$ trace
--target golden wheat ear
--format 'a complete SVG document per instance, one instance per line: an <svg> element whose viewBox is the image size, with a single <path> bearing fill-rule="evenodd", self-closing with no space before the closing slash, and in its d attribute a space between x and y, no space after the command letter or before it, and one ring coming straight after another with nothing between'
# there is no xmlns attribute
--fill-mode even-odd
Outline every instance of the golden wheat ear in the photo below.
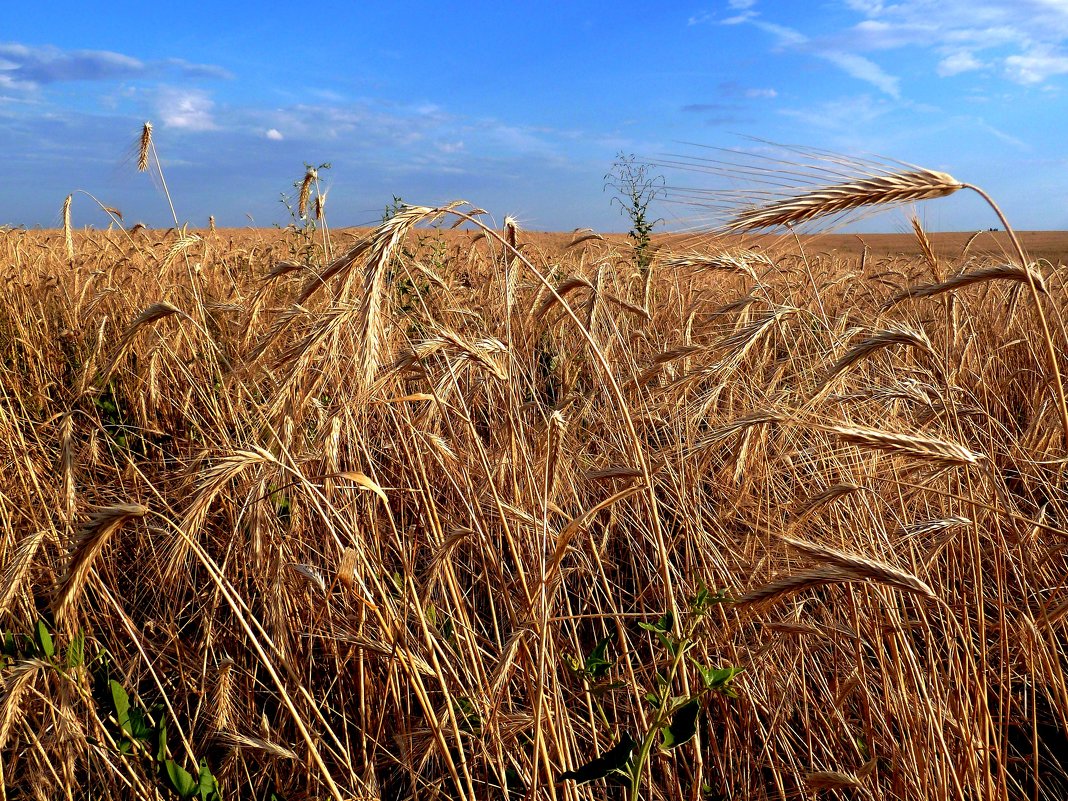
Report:
<svg viewBox="0 0 1068 801"><path fill-rule="evenodd" d="M65 199L62 208L62 221L66 252L68 263L73 263L75 255L72 231L71 216L71 207L73 194L69 194Z"/></svg>
<svg viewBox="0 0 1068 801"><path fill-rule="evenodd" d="M997 217L1009 237L1018 263L1000 271L997 276L976 273L930 286L927 291L934 293L995 277L1007 277L1027 282L1040 323L1052 384L1056 392L1064 445L1068 449L1068 398L1062 378L1053 333L1043 307L1041 276L1032 270L1019 238L995 200L977 185L962 182L947 173L899 162L857 159L817 150L785 146L756 140L761 149L772 148L786 153L785 159L756 152L727 151L732 160L678 157L658 165L709 174L734 181L770 187L747 190L745 194L729 191L679 188L671 190L676 200L689 201L722 217L721 233L745 234L776 228L792 228L810 222L832 220L840 222L875 208L944 197L966 188L980 195ZM921 228L913 225L929 262L937 269L937 261ZM894 298L896 303L916 293ZM1064 323L1060 323L1060 335L1065 335Z"/></svg>
<svg viewBox="0 0 1068 801"><path fill-rule="evenodd" d="M140 172L147 172L149 165L149 156L152 143L153 127L151 122L146 121L143 125L139 141L137 170Z"/></svg>
<svg viewBox="0 0 1068 801"><path fill-rule="evenodd" d="M966 186L947 173L923 169L906 171L890 173L821 187L738 212L726 225L728 231L736 233L749 232L772 227L789 227L878 205L894 205L949 196Z"/></svg>
<svg viewBox="0 0 1068 801"><path fill-rule="evenodd" d="M308 169L301 183L298 200L298 214L301 219L306 219L308 210L308 206L310 197L311 187L317 176L313 169Z"/></svg>
<svg viewBox="0 0 1068 801"><path fill-rule="evenodd" d="M149 510L145 506L138 504L123 504L100 509L81 532L70 559L66 574L55 595L54 608L57 621L63 619L80 594L87 581L94 562L107 544L112 535L130 520L146 516Z"/></svg>

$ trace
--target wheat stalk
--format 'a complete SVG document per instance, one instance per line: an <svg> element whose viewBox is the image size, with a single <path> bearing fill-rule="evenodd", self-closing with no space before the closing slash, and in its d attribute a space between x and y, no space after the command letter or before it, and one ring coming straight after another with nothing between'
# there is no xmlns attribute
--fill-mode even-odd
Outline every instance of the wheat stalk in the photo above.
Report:
<svg viewBox="0 0 1068 801"><path fill-rule="evenodd" d="M910 573L899 569L888 563L863 556L857 555L787 536L781 536L782 541L812 558L829 565L846 570L859 577L873 580L932 600L937 598L929 585Z"/></svg>
<svg viewBox="0 0 1068 801"><path fill-rule="evenodd" d="M836 771L818 771L807 774L806 783L811 790L836 790L855 789L861 787L861 783L858 777L852 774Z"/></svg>
<svg viewBox="0 0 1068 801"><path fill-rule="evenodd" d="M826 385L842 372L872 354L881 349L897 345L904 345L916 348L931 356L935 356L934 349L928 337L924 332L911 329L903 325L892 325L886 329L874 333L853 347L846 353L830 368L822 386Z"/></svg>
<svg viewBox="0 0 1068 801"><path fill-rule="evenodd" d="M73 264L75 254L71 221L71 207L73 194L69 194L65 199L62 208L62 221L66 252L67 260L69 264Z"/></svg>
<svg viewBox="0 0 1068 801"><path fill-rule="evenodd" d="M299 192L298 203L298 214L301 219L307 219L308 206L311 187L316 178L316 172L312 169L308 169L302 181Z"/></svg>
<svg viewBox="0 0 1068 801"><path fill-rule="evenodd" d="M949 441L906 434L899 434L870 428L836 425L811 424L817 429L834 434L846 442L877 450L914 456L925 460L953 465L976 465L985 457L981 454L976 453L957 443Z"/></svg>
<svg viewBox="0 0 1068 801"><path fill-rule="evenodd" d="M710 256L702 253L678 254L667 256L662 262L663 266L668 268L692 270L696 272L710 271L734 273L747 276L754 281L759 281L747 255L725 251L714 256Z"/></svg>
<svg viewBox="0 0 1068 801"><path fill-rule="evenodd" d="M235 750L245 750L249 749L262 752L276 758L298 761L298 755L291 749L270 741L231 731L218 731L213 738L220 744Z"/></svg>
<svg viewBox="0 0 1068 801"><path fill-rule="evenodd" d="M811 569L795 574L782 577L748 592L736 599L736 604L741 605L750 605L765 604L810 588L829 584L850 582L864 580L857 572L838 566L830 566Z"/></svg>
<svg viewBox="0 0 1068 801"><path fill-rule="evenodd" d="M910 223L924 259L933 272L937 275L938 269L938 260L930 240L927 234L924 230L918 217L915 214L910 217Z"/></svg>
<svg viewBox="0 0 1068 801"><path fill-rule="evenodd" d="M6 614L14 598L20 589L37 553L38 549L46 534L48 529L41 529L24 537L9 560L0 579L0 615Z"/></svg>
<svg viewBox="0 0 1068 801"><path fill-rule="evenodd" d="M876 205L898 204L949 196L966 186L947 173L918 168L917 169L872 176L814 189L766 204L740 211L727 222L726 229L733 233L749 232L771 227L792 227L799 224Z"/></svg>
<svg viewBox="0 0 1068 801"><path fill-rule="evenodd" d="M230 728L236 715L234 694L235 688L234 674L235 664L233 659L226 657L220 661L217 670L217 679L212 692L213 709L212 714L212 724L216 730L226 730Z"/></svg>
<svg viewBox="0 0 1068 801"><path fill-rule="evenodd" d="M66 574L55 595L54 608L57 620L62 619L73 604L84 586L94 562L102 551L113 534L131 519L143 517L149 512L148 508L139 504L122 504L100 509L81 532L67 568Z"/></svg>
<svg viewBox="0 0 1068 801"><path fill-rule="evenodd" d="M1048 295L1048 290L1040 273L1030 266L1025 267L1011 264L1001 264L957 275L941 282L905 288L896 293L883 304L883 310L887 309L907 299L930 297L977 283L993 280L1008 280L1034 284L1037 291Z"/></svg>
<svg viewBox="0 0 1068 801"><path fill-rule="evenodd" d="M151 122L146 121L143 125L139 140L137 170L140 172L146 172L149 167L149 159L152 143L153 127Z"/></svg>
<svg viewBox="0 0 1068 801"><path fill-rule="evenodd" d="M55 668L50 663L37 659L29 659L20 662L11 668L4 682L5 693L0 708L0 750L6 746L12 730L22 719L28 706L22 703L23 696L33 681L40 675Z"/></svg>
<svg viewBox="0 0 1068 801"><path fill-rule="evenodd" d="M100 373L99 382L101 386L105 385L133 340L142 329L170 316L177 314L185 316L183 312L172 304L162 300L145 309L133 320L117 343L111 358ZM87 371L83 376L81 389L84 390L91 374Z"/></svg>

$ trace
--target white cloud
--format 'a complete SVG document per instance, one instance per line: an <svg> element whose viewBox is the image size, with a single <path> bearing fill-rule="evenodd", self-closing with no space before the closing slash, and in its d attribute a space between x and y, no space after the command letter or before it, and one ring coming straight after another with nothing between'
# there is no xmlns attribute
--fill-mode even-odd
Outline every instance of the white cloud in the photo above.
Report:
<svg viewBox="0 0 1068 801"><path fill-rule="evenodd" d="M172 87L162 87L156 98L157 111L164 125L168 127L196 132L213 130L217 127L212 116L214 103L206 93L200 90L181 89Z"/></svg>
<svg viewBox="0 0 1068 801"><path fill-rule="evenodd" d="M808 53L834 64L849 75L872 84L891 97L900 97L900 80L873 59L872 54L881 51L906 51L898 61L909 65L910 72L926 67L943 78L997 66L1006 79L1024 85L1041 84L1068 72L1068 0L897 0L888 3L875 0L838 0L837 4L857 20L854 24L809 34L756 16L747 0L728 3L730 9L742 12L723 22L751 24L775 36L778 48Z"/></svg>
<svg viewBox="0 0 1068 801"><path fill-rule="evenodd" d="M742 13L723 19L721 24L726 25L737 25L751 20L757 17L757 13L752 11L743 11Z"/></svg>
<svg viewBox="0 0 1068 801"><path fill-rule="evenodd" d="M979 69L985 66L971 52L965 51L958 51L947 56L940 61L937 67L937 73L942 77L948 77Z"/></svg>
<svg viewBox="0 0 1068 801"><path fill-rule="evenodd" d="M896 99L900 96L899 79L883 70L878 64L859 54L839 49L824 48L804 34L792 28L764 21L754 21L753 25L774 35L778 40L781 47L806 51L835 65L852 77L870 83L888 95Z"/></svg>
<svg viewBox="0 0 1068 801"><path fill-rule="evenodd" d="M800 32L788 27L774 23L763 21L756 21L752 23L762 30L775 36L778 40L778 44L783 47L800 47L809 44L809 37Z"/></svg>
<svg viewBox="0 0 1068 801"><path fill-rule="evenodd" d="M276 128L271 128L266 131L265 135L267 139L274 141L282 141L284 138L283 134Z"/></svg>
<svg viewBox="0 0 1068 801"><path fill-rule="evenodd" d="M727 0L727 10L731 15L720 20L715 12L707 11L692 15L687 19L687 25L692 26L715 22L724 25L735 25L750 21L758 16L758 12L753 10L758 0Z"/></svg>
<svg viewBox="0 0 1068 801"><path fill-rule="evenodd" d="M846 0L846 5L851 9L865 13L876 14L881 12L884 8L884 4L875 0Z"/></svg>
<svg viewBox="0 0 1068 801"><path fill-rule="evenodd" d="M1012 81L1023 84L1043 83L1053 76L1068 73L1063 47L1068 41L1068 0L901 0L889 4L864 0L845 0L845 5L866 18L833 38L849 44L844 48L854 52L911 47L928 49L940 57L935 68L938 75L945 77L979 69L996 61L1003 63L1005 75Z"/></svg>
<svg viewBox="0 0 1068 801"><path fill-rule="evenodd" d="M896 99L900 97L899 82L898 78L887 73L880 67L869 59L854 53L834 51L818 52L819 56L837 66L854 78L870 83L888 95Z"/></svg>
<svg viewBox="0 0 1068 801"><path fill-rule="evenodd" d="M998 139L1011 145L1021 150L1030 150L1028 143L991 125L981 118L973 120L975 125Z"/></svg>
<svg viewBox="0 0 1068 801"><path fill-rule="evenodd" d="M178 58L169 58L158 61L146 62L121 53L101 50L66 50L50 45L28 45L13 43L0 43L0 75L5 86L28 90L47 85L78 81L113 81L149 78L166 74L176 74L183 78L200 79L222 79L232 77L225 69L213 65L197 64Z"/></svg>
<svg viewBox="0 0 1068 801"><path fill-rule="evenodd" d="M1005 59L1006 72L1011 79L1022 84L1039 84L1045 82L1049 77L1068 73L1068 56L1057 53L1047 52L1042 49L1038 49L1028 53L1010 56Z"/></svg>
<svg viewBox="0 0 1068 801"><path fill-rule="evenodd" d="M747 98L772 99L778 97L778 92L773 88L750 88L745 91L745 95Z"/></svg>
<svg viewBox="0 0 1068 801"><path fill-rule="evenodd" d="M728 0L728 7L737 13L723 20L721 24L728 25L736 25L753 19L759 14L752 9L756 4L756 0Z"/></svg>

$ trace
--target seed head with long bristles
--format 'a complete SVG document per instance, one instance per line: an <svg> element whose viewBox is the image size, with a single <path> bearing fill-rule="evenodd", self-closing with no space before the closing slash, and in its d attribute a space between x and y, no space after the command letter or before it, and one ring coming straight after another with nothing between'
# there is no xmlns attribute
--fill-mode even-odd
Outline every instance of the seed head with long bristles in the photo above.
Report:
<svg viewBox="0 0 1068 801"><path fill-rule="evenodd" d="M916 169L826 186L768 204L740 211L727 224L727 229L733 232L746 232L775 227L787 227L871 206L897 204L949 196L964 186L949 174L925 169Z"/></svg>
<svg viewBox="0 0 1068 801"><path fill-rule="evenodd" d="M146 121L143 125L139 141L138 158L137 168L139 172L147 172L149 165L149 158L152 142L153 126L151 122Z"/></svg>

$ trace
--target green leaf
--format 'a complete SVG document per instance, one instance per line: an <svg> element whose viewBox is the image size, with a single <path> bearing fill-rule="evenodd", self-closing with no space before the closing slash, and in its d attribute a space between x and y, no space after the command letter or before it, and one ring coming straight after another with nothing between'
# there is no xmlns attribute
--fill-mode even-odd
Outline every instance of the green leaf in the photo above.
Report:
<svg viewBox="0 0 1068 801"><path fill-rule="evenodd" d="M603 677L612 666L615 660L608 660L606 656L607 648L611 638L607 636L597 644L586 659L584 667L585 672L592 680L597 680Z"/></svg>
<svg viewBox="0 0 1068 801"><path fill-rule="evenodd" d="M65 660L68 669L78 668L84 664L84 651L85 637L84 630L80 629L72 639L65 652Z"/></svg>
<svg viewBox="0 0 1068 801"><path fill-rule="evenodd" d="M691 698L675 711L669 726L661 727L661 746L665 749L672 749L684 744L696 735L698 717L701 710L701 705L698 698Z"/></svg>
<svg viewBox="0 0 1068 801"><path fill-rule="evenodd" d="M704 612L707 608L711 594L703 581L700 583L697 591L690 601L690 611L697 614Z"/></svg>
<svg viewBox="0 0 1068 801"><path fill-rule="evenodd" d="M679 643L669 634L665 632L657 632L657 636L668 652L674 657L678 654Z"/></svg>
<svg viewBox="0 0 1068 801"><path fill-rule="evenodd" d="M166 723L161 721L158 730L158 734L156 754L156 760L163 763L167 758L167 732Z"/></svg>
<svg viewBox="0 0 1068 801"><path fill-rule="evenodd" d="M704 683L707 690L724 693L731 697L736 697L736 693L731 685L735 677L746 670L741 667L730 667L717 669L698 666Z"/></svg>
<svg viewBox="0 0 1068 801"><path fill-rule="evenodd" d="M648 631L664 633L672 631L674 627L674 621L672 613L669 611L662 616L657 622L652 624L648 623L639 623L640 628Z"/></svg>
<svg viewBox="0 0 1068 801"><path fill-rule="evenodd" d="M36 627L36 643L42 654L47 658L51 659L54 655L55 651L54 644L46 623L43 619L38 619Z"/></svg>
<svg viewBox="0 0 1068 801"><path fill-rule="evenodd" d="M199 782L193 779L191 774L172 760L169 759L164 762L165 771L173 789L176 791L181 798L186 799L191 798L200 791Z"/></svg>
<svg viewBox="0 0 1068 801"><path fill-rule="evenodd" d="M201 758L199 762L199 776L198 789L200 797L203 801L212 801L219 797L218 784L207 764L206 759Z"/></svg>
<svg viewBox="0 0 1068 801"><path fill-rule="evenodd" d="M128 733L132 738L142 741L147 741L153 738L157 733L156 729L148 715L140 708L134 707L129 710L128 717L129 722Z"/></svg>
<svg viewBox="0 0 1068 801"><path fill-rule="evenodd" d="M129 697L125 690L119 682L112 680L109 683L112 702L118 723L123 732L130 734Z"/></svg>
<svg viewBox="0 0 1068 801"><path fill-rule="evenodd" d="M481 730L481 717L477 708L467 696L462 696L453 700L453 707L461 730L473 733L479 733Z"/></svg>
<svg viewBox="0 0 1068 801"><path fill-rule="evenodd" d="M628 732L624 732L621 736L619 742L608 751L586 763L576 770L562 773L560 777L561 781L569 779L581 784L605 777L614 771L621 770L628 764L631 754L637 744Z"/></svg>

